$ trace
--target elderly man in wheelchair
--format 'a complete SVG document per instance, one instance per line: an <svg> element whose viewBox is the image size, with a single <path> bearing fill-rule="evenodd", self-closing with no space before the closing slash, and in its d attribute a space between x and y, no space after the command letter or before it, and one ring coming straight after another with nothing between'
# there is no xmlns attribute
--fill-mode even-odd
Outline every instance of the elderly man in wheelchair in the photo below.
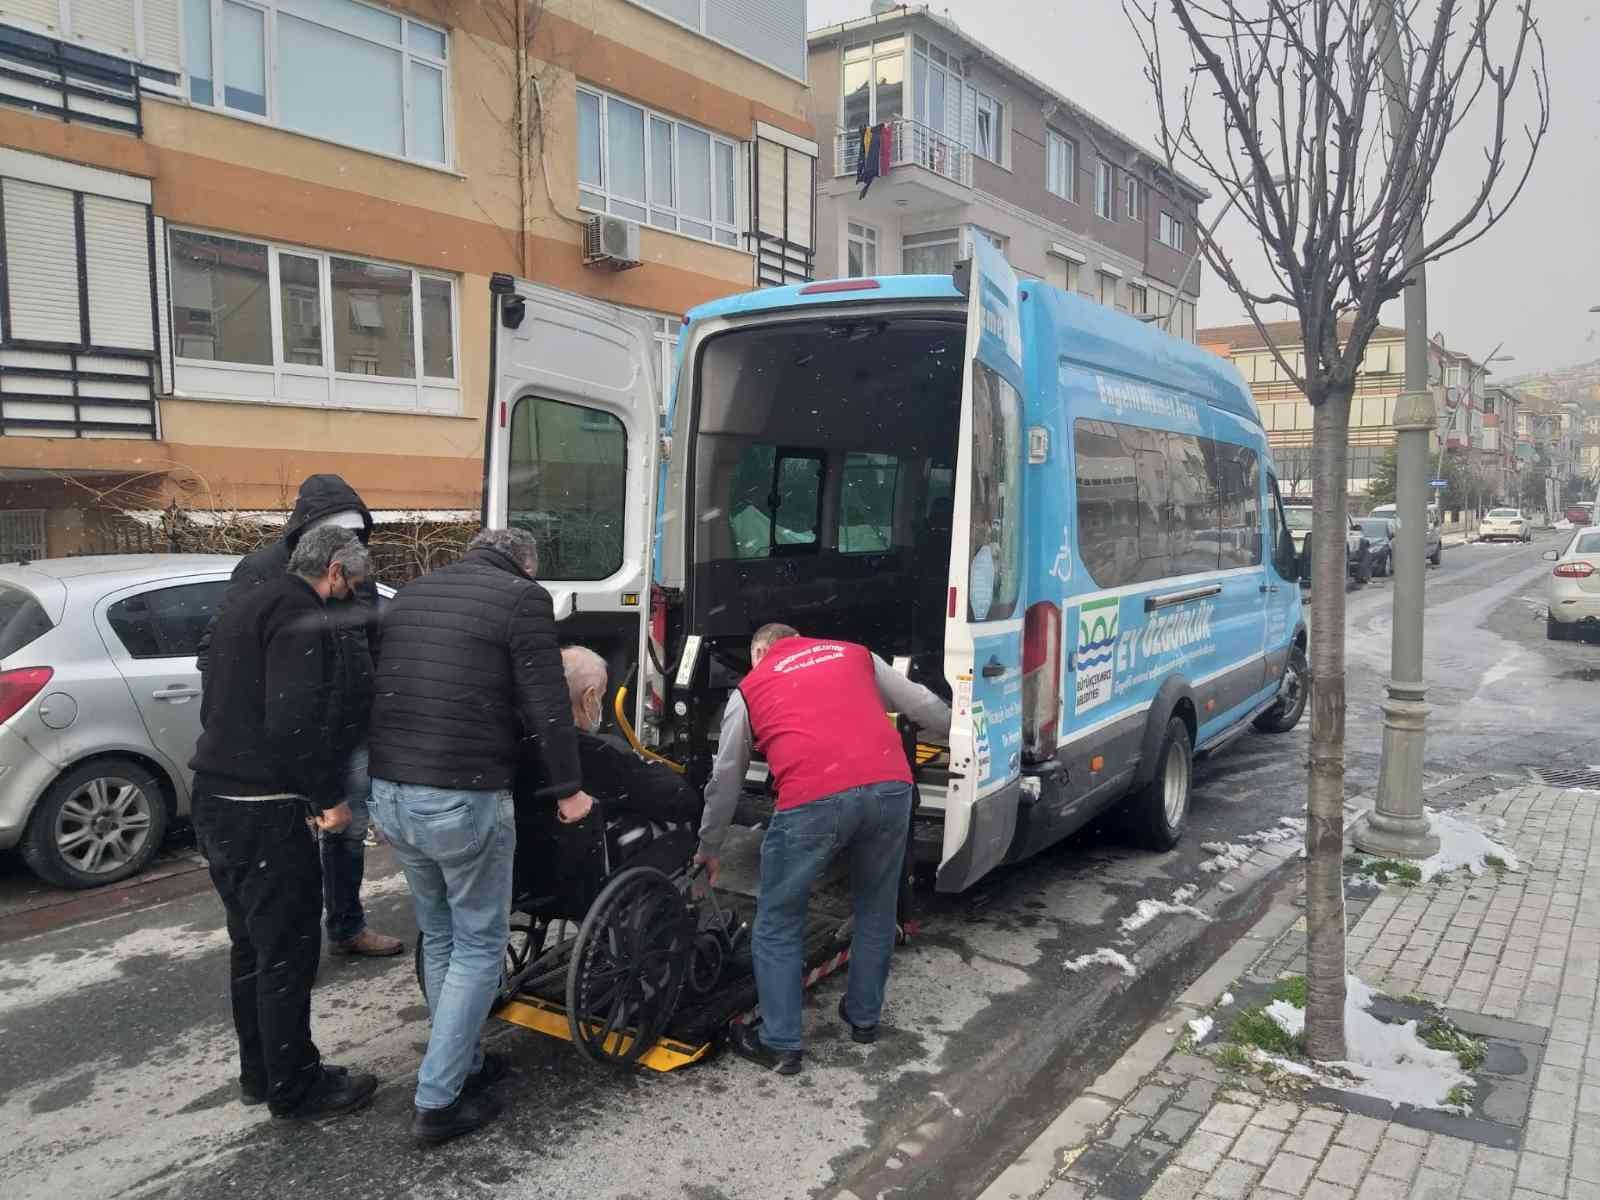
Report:
<svg viewBox="0 0 1600 1200"><path fill-rule="evenodd" d="M631 1066L662 1037L684 993L704 997L716 986L723 964L749 932L708 888L694 888L692 863L704 799L673 764L648 759L599 733L608 676L603 658L584 647L571 646L562 655L578 738L583 787L596 801L588 816L574 823L559 822L548 805L518 804L511 930L499 1001L517 1000L538 1008L548 1021L564 1007L568 1038L590 1059ZM518 785L518 797L538 786L531 772Z"/></svg>

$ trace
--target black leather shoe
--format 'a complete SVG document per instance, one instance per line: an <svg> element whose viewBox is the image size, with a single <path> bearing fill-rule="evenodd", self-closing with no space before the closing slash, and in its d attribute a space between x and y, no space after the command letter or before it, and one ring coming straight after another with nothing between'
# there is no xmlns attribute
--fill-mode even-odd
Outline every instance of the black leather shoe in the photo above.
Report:
<svg viewBox="0 0 1600 1200"><path fill-rule="evenodd" d="M802 1069L802 1052L797 1050L776 1050L767 1046L760 1038L757 1025L739 1023L732 1026L729 1037L729 1047L739 1056L763 1066L781 1075L797 1075Z"/></svg>
<svg viewBox="0 0 1600 1200"><path fill-rule="evenodd" d="M266 1086L240 1081L240 1102L247 1107L253 1107L266 1103L268 1097Z"/></svg>
<svg viewBox="0 0 1600 1200"><path fill-rule="evenodd" d="M841 1020L849 1027L852 1041L858 1044L867 1045L875 1043L878 1035L878 1028L876 1024L870 1026L858 1025L851 1022L847 1014L845 998L841 996L838 1007L838 1014Z"/></svg>
<svg viewBox="0 0 1600 1200"><path fill-rule="evenodd" d="M315 1120L342 1115L359 1110L370 1102L377 1088L377 1077L370 1073L350 1071L346 1068L324 1065L319 1080L295 1108L282 1112L274 1112L273 1117L283 1119Z"/></svg>
<svg viewBox="0 0 1600 1200"><path fill-rule="evenodd" d="M469 1074L464 1081L462 1091L463 1095L479 1092L490 1087L504 1079L511 1071L510 1061L506 1056L490 1051L485 1051L482 1066L476 1071Z"/></svg>
<svg viewBox="0 0 1600 1200"><path fill-rule="evenodd" d="M411 1129L415 1139L427 1144L436 1144L477 1131L487 1125L500 1115L502 1105L493 1095L477 1094L469 1095L464 1092L453 1104L441 1109L415 1109Z"/></svg>

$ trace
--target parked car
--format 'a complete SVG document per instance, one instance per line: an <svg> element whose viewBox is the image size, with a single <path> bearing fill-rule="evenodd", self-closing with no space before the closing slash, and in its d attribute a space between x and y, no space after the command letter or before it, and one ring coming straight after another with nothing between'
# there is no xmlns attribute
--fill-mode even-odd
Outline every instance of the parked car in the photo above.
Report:
<svg viewBox="0 0 1600 1200"><path fill-rule="evenodd" d="M59 886L81 888L112 883L142 871L157 851L173 821L188 815L192 775L187 766L200 730L200 679L195 660L198 645L238 559L219 555L118 555L55 559L0 566L0 848L19 847L25 862L40 877Z"/></svg>
<svg viewBox="0 0 1600 1200"><path fill-rule="evenodd" d="M1427 523L1424 537L1425 555L1428 562L1436 566L1442 564L1442 517L1438 504L1428 504L1427 509ZM1392 503L1376 505L1368 516L1375 518L1384 518L1395 522L1398 529L1398 517L1397 506Z"/></svg>
<svg viewBox="0 0 1600 1200"><path fill-rule="evenodd" d="M1544 559L1556 562L1549 583L1549 604L1547 622L1547 637L1551 640L1569 640L1600 637L1600 530L1585 530L1575 534L1561 551L1551 550L1544 553Z"/></svg>
<svg viewBox="0 0 1600 1200"><path fill-rule="evenodd" d="M1565 519L1571 524L1577 526L1586 526L1592 523L1594 506L1592 502L1575 502L1568 505L1564 512Z"/></svg>
<svg viewBox="0 0 1600 1200"><path fill-rule="evenodd" d="M1519 510L1511 508L1491 509L1480 522L1479 541L1502 541L1530 542L1532 538L1532 527Z"/></svg>
<svg viewBox="0 0 1600 1200"><path fill-rule="evenodd" d="M1371 547L1374 576L1387 576L1393 573L1393 544L1397 531L1396 523L1389 519L1370 516L1357 521Z"/></svg>
<svg viewBox="0 0 1600 1200"><path fill-rule="evenodd" d="M1369 582L1373 574L1373 556L1371 543L1355 519L1346 515L1346 558L1348 575L1362 585ZM1312 529L1312 507L1308 504L1284 504L1284 512L1305 576L1309 577L1311 556L1307 537Z"/></svg>

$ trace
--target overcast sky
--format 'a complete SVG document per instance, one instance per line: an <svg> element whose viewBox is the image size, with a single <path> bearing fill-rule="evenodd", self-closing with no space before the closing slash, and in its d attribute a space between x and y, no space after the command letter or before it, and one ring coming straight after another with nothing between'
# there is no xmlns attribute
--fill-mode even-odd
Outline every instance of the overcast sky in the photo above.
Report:
<svg viewBox="0 0 1600 1200"><path fill-rule="evenodd" d="M1496 368L1503 377L1600 358L1600 317L1587 311L1600 303L1600 18L1595 0L1532 0L1547 46L1552 94L1551 128L1527 187L1506 219L1483 240L1430 269L1428 277L1429 331L1443 333L1449 346L1483 357L1500 341L1515 359ZM967 33L1144 144L1155 146L1155 118L1141 54L1117 0L936 0L929 7L957 22ZM1246 319L1238 303L1208 272L1203 284L1198 324L1221 325ZM811 29L866 15L870 0L808 0ZM1447 175L1459 168L1463 187L1471 170L1470 156L1447 161ZM1383 316L1398 326L1401 317L1398 301ZM813 87L838 85L815 79ZM1249 234L1241 225L1233 237Z"/></svg>

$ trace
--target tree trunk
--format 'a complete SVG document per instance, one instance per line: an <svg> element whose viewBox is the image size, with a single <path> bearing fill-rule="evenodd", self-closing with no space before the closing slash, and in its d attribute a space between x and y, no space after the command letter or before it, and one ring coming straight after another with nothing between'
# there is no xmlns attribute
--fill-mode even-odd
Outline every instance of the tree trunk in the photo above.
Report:
<svg viewBox="0 0 1600 1200"><path fill-rule="evenodd" d="M1312 617L1310 635L1310 670L1313 678L1306 839L1307 865L1307 975L1306 1048L1312 1060L1329 1061L1345 1059L1345 922L1342 875L1344 829L1345 657L1347 490L1347 445L1351 391L1331 389L1320 399L1310 395L1314 408L1313 440Z"/></svg>

